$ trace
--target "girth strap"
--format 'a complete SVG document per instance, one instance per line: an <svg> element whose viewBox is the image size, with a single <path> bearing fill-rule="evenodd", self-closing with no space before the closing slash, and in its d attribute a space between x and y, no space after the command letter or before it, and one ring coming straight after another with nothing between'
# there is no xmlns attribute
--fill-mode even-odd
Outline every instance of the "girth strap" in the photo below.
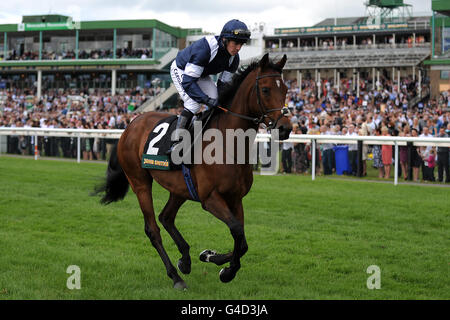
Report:
<svg viewBox="0 0 450 320"><path fill-rule="evenodd" d="M194 200L199 202L200 200L196 191L195 187L193 183L191 174L190 169L183 164L181 166L184 179L189 192L191 196Z"/></svg>

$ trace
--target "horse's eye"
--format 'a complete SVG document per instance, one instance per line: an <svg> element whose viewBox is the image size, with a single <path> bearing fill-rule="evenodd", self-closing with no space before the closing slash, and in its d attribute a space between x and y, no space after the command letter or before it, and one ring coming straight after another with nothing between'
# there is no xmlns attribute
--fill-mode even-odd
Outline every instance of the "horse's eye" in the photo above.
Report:
<svg viewBox="0 0 450 320"><path fill-rule="evenodd" d="M270 92L270 88L264 87L263 86L262 91L265 95L268 95Z"/></svg>

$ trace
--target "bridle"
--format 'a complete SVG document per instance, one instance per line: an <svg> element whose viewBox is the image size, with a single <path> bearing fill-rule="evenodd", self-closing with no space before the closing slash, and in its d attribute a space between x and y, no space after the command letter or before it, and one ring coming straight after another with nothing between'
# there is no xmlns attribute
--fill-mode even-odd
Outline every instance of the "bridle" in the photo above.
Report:
<svg viewBox="0 0 450 320"><path fill-rule="evenodd" d="M264 106L261 99L259 84L259 80L268 77L280 77L281 80L281 74L275 73L263 75L259 75L259 70L258 72L255 85L253 88L256 92L257 99L257 103L260 109L261 113L261 117L252 117L245 115L233 112L225 108L219 106L219 108L225 112L238 117L252 122L258 125L264 122L265 118L269 118L269 124L267 127L268 130L275 128L278 121L284 116L289 115L289 110L286 106L281 108L276 108L267 110ZM278 111L282 111L279 116L275 121L267 114Z"/></svg>

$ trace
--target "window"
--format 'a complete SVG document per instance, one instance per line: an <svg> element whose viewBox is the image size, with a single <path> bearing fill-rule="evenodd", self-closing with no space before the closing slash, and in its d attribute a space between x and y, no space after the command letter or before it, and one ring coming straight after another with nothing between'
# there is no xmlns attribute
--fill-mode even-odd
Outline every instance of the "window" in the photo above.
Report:
<svg viewBox="0 0 450 320"><path fill-rule="evenodd" d="M445 27L444 29L443 27L442 42L442 53L444 53L450 50L450 27Z"/></svg>

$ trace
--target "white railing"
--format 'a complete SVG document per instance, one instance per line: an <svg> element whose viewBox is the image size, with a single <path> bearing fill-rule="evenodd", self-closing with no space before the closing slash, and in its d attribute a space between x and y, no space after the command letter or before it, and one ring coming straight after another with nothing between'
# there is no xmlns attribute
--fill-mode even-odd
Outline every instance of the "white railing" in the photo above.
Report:
<svg viewBox="0 0 450 320"><path fill-rule="evenodd" d="M34 152L35 160L39 159L38 158L38 136L64 137L68 137L77 138L77 162L80 163L81 147L81 138L97 138L119 139L121 135L124 130L118 129L67 129L59 128L55 129L45 128L26 128L0 127L0 134L1 135L35 136Z"/></svg>
<svg viewBox="0 0 450 320"><path fill-rule="evenodd" d="M398 185L398 161L399 157L398 150L398 146L406 146L409 141L415 146L427 146L450 147L450 138L420 137L404 137L382 136L350 136L328 135L290 135L289 139L283 142L302 143L310 143L312 146L312 162L311 166L312 170L312 180L315 180L316 143L339 144L343 145L352 144L357 144L359 140L366 145L395 145L394 158L394 184ZM270 141L271 135L269 134L258 134L256 141L261 142L266 142Z"/></svg>
<svg viewBox="0 0 450 320"><path fill-rule="evenodd" d="M316 158L315 153L317 144L328 143L345 145L350 144L357 144L359 140L366 145L391 145L395 146L394 157L395 160L394 181L395 186L398 182L398 146L406 146L409 141L415 146L427 146L450 147L450 138L422 137L404 137L382 136L350 136L328 135L303 135L291 134L288 140L276 142L309 143L312 145L312 180L315 180L315 162ZM38 136L69 137L77 137L77 162L80 162L80 138L97 138L119 139L124 130L118 129L60 129L38 128L24 128L0 127L0 135L35 136L35 159L38 160L37 146ZM271 134L257 134L255 142L269 142L271 138Z"/></svg>
<svg viewBox="0 0 450 320"><path fill-rule="evenodd" d="M120 137L124 130L120 129L77 129L55 128L38 128L30 127L32 128L18 127L0 127L0 135L12 135L35 136L42 136L65 137L80 137L84 138L87 137L91 138L95 137L116 139L120 138Z"/></svg>

